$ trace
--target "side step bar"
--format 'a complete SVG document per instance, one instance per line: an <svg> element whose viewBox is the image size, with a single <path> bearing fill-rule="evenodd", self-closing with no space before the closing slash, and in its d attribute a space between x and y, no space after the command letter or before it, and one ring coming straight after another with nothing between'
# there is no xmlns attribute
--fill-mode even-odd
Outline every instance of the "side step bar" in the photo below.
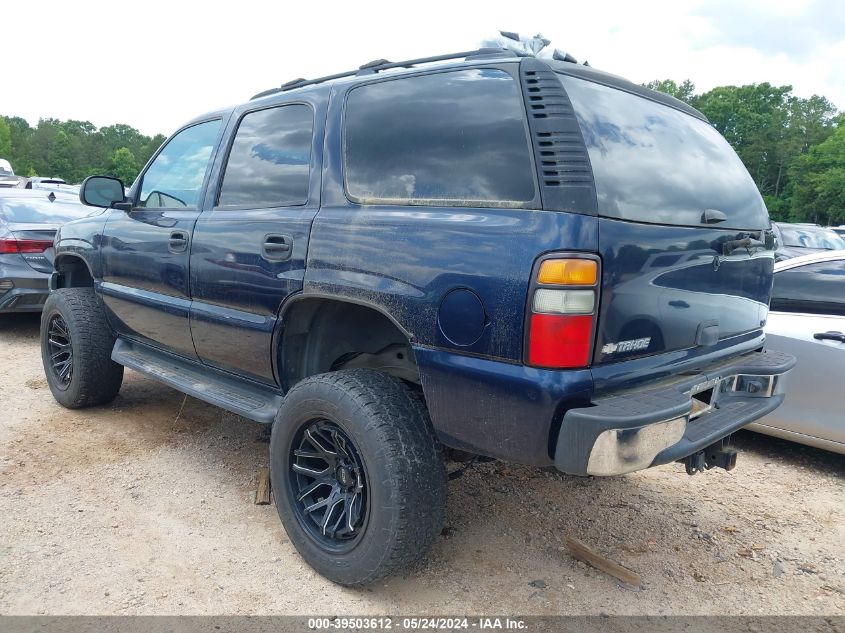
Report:
<svg viewBox="0 0 845 633"><path fill-rule="evenodd" d="M160 381L182 392L241 416L262 423L272 423L284 397L272 389L205 366L199 367L190 362L130 341L118 339L112 352L112 359L116 362Z"/></svg>

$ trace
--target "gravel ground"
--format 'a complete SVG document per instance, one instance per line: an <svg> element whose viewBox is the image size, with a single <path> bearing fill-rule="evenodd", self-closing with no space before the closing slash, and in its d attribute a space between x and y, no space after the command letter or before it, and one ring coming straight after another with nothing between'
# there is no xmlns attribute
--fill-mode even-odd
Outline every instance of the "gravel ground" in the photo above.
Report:
<svg viewBox="0 0 845 633"><path fill-rule="evenodd" d="M268 463L268 445L260 427L129 371L117 401L103 408L68 412L53 401L41 372L37 316L0 316L0 613L7 614L423 614L845 614L845 458L749 433L738 434L740 453L737 469L688 477L678 463L614 479L579 478L496 462L475 465L450 485L446 530L426 562L406 574L365 590L345 590L326 581L305 566L287 539L273 507L251 504L257 470ZM636 590L571 558L562 544L568 534L642 575L643 587Z"/></svg>

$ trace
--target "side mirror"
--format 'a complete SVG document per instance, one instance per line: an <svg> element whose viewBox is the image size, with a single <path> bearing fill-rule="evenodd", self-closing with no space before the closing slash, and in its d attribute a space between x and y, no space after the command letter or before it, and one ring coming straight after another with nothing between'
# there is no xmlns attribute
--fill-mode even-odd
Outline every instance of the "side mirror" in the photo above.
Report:
<svg viewBox="0 0 845 633"><path fill-rule="evenodd" d="M107 176L91 176L86 178L81 186L79 196L81 202L86 205L91 206L108 208L118 204L125 202L124 187L122 183L119 179Z"/></svg>

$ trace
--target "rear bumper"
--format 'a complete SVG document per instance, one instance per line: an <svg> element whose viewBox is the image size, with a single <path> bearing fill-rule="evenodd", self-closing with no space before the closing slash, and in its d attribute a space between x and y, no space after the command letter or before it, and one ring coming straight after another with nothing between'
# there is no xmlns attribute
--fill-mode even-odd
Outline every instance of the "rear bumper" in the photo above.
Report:
<svg viewBox="0 0 845 633"><path fill-rule="evenodd" d="M40 312L49 294L48 282L49 278L48 274L16 267L5 267L0 264L0 313L19 312Z"/></svg>
<svg viewBox="0 0 845 633"><path fill-rule="evenodd" d="M722 364L708 367L669 386L631 391L595 399L586 407L569 409L564 416L559 433L554 459L556 468L569 474L607 476L626 473L682 459L712 445L733 432L776 409L783 400L783 377L796 363L795 357L782 352L767 351L752 353Z"/></svg>

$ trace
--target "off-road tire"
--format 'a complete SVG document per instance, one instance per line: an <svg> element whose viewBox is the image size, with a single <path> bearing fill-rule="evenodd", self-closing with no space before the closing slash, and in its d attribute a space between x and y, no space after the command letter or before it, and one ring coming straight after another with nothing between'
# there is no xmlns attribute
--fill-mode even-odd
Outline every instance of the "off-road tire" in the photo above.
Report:
<svg viewBox="0 0 845 633"><path fill-rule="evenodd" d="M363 586L407 568L425 555L442 531L447 495L447 478L441 445L436 438L425 406L398 378L370 369L350 369L310 377L295 385L286 396L275 420L271 438L271 482L277 510L291 541L308 564L326 578L345 586ZM351 440L363 464L368 494L366 519L356 540L342 551L332 551L304 528L302 514L296 512L297 496L291 462L297 436L317 420L324 420L339 427Z"/></svg>
<svg viewBox="0 0 845 633"><path fill-rule="evenodd" d="M101 405L112 401L120 389L123 376L123 366L111 360L111 354L115 339L100 303L92 287L59 289L50 294L43 309L41 321L41 354L47 381L54 398L63 406L73 409ZM72 373L68 384L64 384L54 370L51 358L49 338L51 324L58 315L66 325L72 349Z"/></svg>

